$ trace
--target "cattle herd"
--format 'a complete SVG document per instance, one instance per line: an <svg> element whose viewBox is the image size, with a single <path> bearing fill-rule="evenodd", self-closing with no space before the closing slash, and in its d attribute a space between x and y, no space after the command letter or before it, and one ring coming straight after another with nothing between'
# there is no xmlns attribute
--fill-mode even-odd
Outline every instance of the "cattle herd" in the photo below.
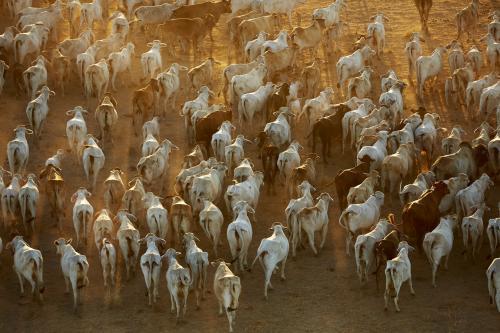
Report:
<svg viewBox="0 0 500 333"><path fill-rule="evenodd" d="M49 255L29 246L36 235L53 226L59 238L53 240L67 292L72 292L75 312L84 297L82 292L89 286L88 270L102 270L103 285L111 293L119 274L126 280L134 279L138 265L144 278L148 305L153 306L160 296L161 272L165 271L171 309L178 320L185 318L190 292L198 309L207 292L207 273L214 266L213 293L233 332L243 279L259 260L264 272L264 294L266 301L275 270L285 281L285 267L289 253L295 261L298 251L308 246L316 257L328 243L329 213L334 205L340 209L339 225L345 232L345 252L354 259L361 285L374 275L378 289L379 279L385 280L385 310L391 298L398 313L400 288L405 281L413 295L411 253L415 251L428 260L434 288L439 266L447 267L455 236L463 237L463 254L471 261L485 260L480 254L481 244L488 243L491 263L486 272L487 294L500 313L500 257L500 216L486 221L486 216L499 216L500 205L489 207L485 200L500 172L500 10L491 12L488 25L479 25L481 2L473 0L451 17L456 21L457 39L424 56L421 45L429 36L428 22L433 0L415 0L423 33L409 33L407 43L399 49L387 50L386 29L392 18L379 12L366 20L366 33L352 41L352 51L340 52L339 41L349 28L348 7L353 11L349 0L339 0L311 12L305 26L296 10L305 0L222 0L217 2L148 0L56 0L48 3L34 0L3 0L2 7L12 22L0 36L0 96L11 93L26 101L26 125L15 126L13 139L8 142L6 168L0 168L0 197L3 226L0 241L0 248L13 251L13 269L18 278L22 295L26 284L36 300L43 301L44 279L44 257ZM37 151L52 128L45 126L53 99L64 100L66 91L75 87L82 92L81 103L67 109L66 146L47 159L42 170L34 170L29 163L30 151ZM109 165L105 156L124 143L115 140L119 118L126 118L141 156L133 169L124 170ZM449 131L440 125L442 115L426 112L427 99L442 85L447 109L464 111L466 119L477 126L475 140L465 141L465 129L456 123ZM287 200L282 223L256 219L260 195L264 188L271 197L280 191ZM186 142L192 150L179 164L171 163L171 153L184 146L159 135L173 118L183 119ZM407 60L409 76L404 82L394 70L379 74L370 64L387 56L387 52L402 53ZM201 58L204 43L215 43L214 30L222 24L222 36L230 42L227 52L229 65L220 72L221 59ZM334 153L352 157L355 165L325 182L318 171L335 161ZM87 181L73 193L69 193L69 180L63 168L63 162L83 171ZM249 251L255 225L267 223L273 234L261 240L254 260ZM132 83L137 89L128 97L131 113L125 114L115 99L116 91ZM321 83L330 54L339 54L335 66L335 86L322 87ZM405 105L405 89L415 89L417 105ZM385 203L397 208L386 217L380 216ZM437 78L443 74L446 59L450 72L443 83ZM175 57L193 64L165 63ZM474 41L465 53L461 40ZM211 245L211 249L200 249L200 238ZM218 94L212 92L219 80L224 86ZM40 210L49 211L47 221L42 222ZM93 238L98 257L88 255L95 250L88 240ZM222 243L228 244L229 253L220 253ZM171 170L177 175L174 182L167 180ZM146 52L136 56L136 49L146 46ZM257 151L253 160L245 150ZM296 132L308 133L302 139ZM73 230L64 227L72 221Z"/></svg>

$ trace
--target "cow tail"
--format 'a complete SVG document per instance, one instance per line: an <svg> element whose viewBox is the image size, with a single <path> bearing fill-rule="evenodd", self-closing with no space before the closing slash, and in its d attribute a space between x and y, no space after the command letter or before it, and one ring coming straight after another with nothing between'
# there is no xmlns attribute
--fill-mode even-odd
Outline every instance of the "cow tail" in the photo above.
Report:
<svg viewBox="0 0 500 333"><path fill-rule="evenodd" d="M431 266L434 264L434 259L432 255L432 251L436 240L433 234L427 234L432 237L430 239L426 241L424 239L423 246L424 252L425 252Z"/></svg>
<svg viewBox="0 0 500 333"><path fill-rule="evenodd" d="M341 227L347 230L348 228L348 221L347 219L350 213L351 212L345 211L344 211L339 218L339 223Z"/></svg>
<svg viewBox="0 0 500 333"><path fill-rule="evenodd" d="M490 292L489 298L490 302L490 304L493 304L496 296L495 278L495 274L496 274L494 267L490 273L489 272L488 279L488 288Z"/></svg>
<svg viewBox="0 0 500 333"><path fill-rule="evenodd" d="M39 264L36 258L31 258L32 270L32 279L35 283L35 289L42 295L45 289L45 288L41 274L39 274L39 271L41 267L41 261Z"/></svg>
<svg viewBox="0 0 500 333"><path fill-rule="evenodd" d="M337 83L337 88L340 89L341 89L340 80L343 69L345 65L343 64L342 63L339 69L338 67L337 74L337 78L339 81Z"/></svg>
<svg viewBox="0 0 500 333"><path fill-rule="evenodd" d="M80 289L86 286L86 278L82 275L84 275L84 267L82 262L78 260L77 265L77 288Z"/></svg>
<svg viewBox="0 0 500 333"><path fill-rule="evenodd" d="M127 253L128 258L129 258L133 257L132 240L130 237L131 236L126 236L127 245L128 251L128 255Z"/></svg>

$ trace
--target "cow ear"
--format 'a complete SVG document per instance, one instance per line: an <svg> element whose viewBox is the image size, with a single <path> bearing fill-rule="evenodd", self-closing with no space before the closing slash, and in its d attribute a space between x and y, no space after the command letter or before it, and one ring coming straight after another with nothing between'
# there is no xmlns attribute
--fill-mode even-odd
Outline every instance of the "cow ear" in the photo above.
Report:
<svg viewBox="0 0 500 333"><path fill-rule="evenodd" d="M67 240L66 239L66 244L68 244L68 245L72 243L72 238L71 238Z"/></svg>

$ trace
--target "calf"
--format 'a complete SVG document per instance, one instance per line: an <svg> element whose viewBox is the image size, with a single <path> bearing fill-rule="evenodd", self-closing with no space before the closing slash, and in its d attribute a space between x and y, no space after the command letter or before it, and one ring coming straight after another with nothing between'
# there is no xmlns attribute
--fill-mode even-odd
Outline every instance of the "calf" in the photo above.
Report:
<svg viewBox="0 0 500 333"><path fill-rule="evenodd" d="M436 287L436 274L442 258L445 257L445 269L448 269L448 259L452 249L454 237L453 232L457 224L457 220L456 216L447 216L441 219L437 227L430 232L425 234L422 246L432 269L432 283L433 287Z"/></svg>
<svg viewBox="0 0 500 333"><path fill-rule="evenodd" d="M276 194L275 185L275 180L277 176L278 172L278 166L279 150L276 146L272 145L266 145L263 149L261 154L264 173L264 183L268 185L267 190L269 194L272 189L274 195Z"/></svg>
<svg viewBox="0 0 500 333"><path fill-rule="evenodd" d="M43 258L40 251L29 246L22 236L15 236L10 242L6 244L6 249L12 249L13 259L13 268L18 277L22 297L24 294L24 280L28 281L32 288L32 293L33 297L37 296L41 302L43 299L43 293L45 289L43 278Z"/></svg>
<svg viewBox="0 0 500 333"><path fill-rule="evenodd" d="M273 288L270 281L273 273L277 267L277 264L281 262L281 280L285 281L285 268L289 247L289 243L284 231L286 228L279 223L274 223L270 229L274 232L271 236L262 240L257 251L257 254L251 266L252 268L258 258L264 271L265 279L264 296L267 301L267 295L268 287Z"/></svg>
<svg viewBox="0 0 500 333"><path fill-rule="evenodd" d="M66 287L66 293L69 293L69 286L70 282L73 292L73 308L76 313L77 310L77 306L80 301L79 299L81 296L82 288L87 287L89 284L88 274L89 264L86 256L79 253L71 246L72 239L66 240L64 238L60 238L54 241L54 246L55 244L57 254L61 255L60 263Z"/></svg>
<svg viewBox="0 0 500 333"><path fill-rule="evenodd" d="M166 244L165 240L156 236L149 232L144 238L139 240L137 244L147 244L147 251L141 256L140 261L141 268L144 278L149 299L149 304L151 307L159 296L158 288L160 279L161 263L161 257L158 249L158 245L165 246Z"/></svg>
<svg viewBox="0 0 500 333"><path fill-rule="evenodd" d="M398 245L398 255L394 259L388 260L385 271L386 281L386 287L384 295L385 305L385 310L387 310L389 297L392 291L395 291L394 303L397 312L401 311L398 304L399 293L402 283L408 281L409 283L411 295L415 294L412 283L411 270L411 263L409 259L409 251L415 250L407 242L403 241Z"/></svg>
<svg viewBox="0 0 500 333"><path fill-rule="evenodd" d="M189 70L188 77L191 83L191 88L195 90L199 90L203 86L212 86L213 67L217 64L221 64L213 58L209 57L208 59L201 64Z"/></svg>

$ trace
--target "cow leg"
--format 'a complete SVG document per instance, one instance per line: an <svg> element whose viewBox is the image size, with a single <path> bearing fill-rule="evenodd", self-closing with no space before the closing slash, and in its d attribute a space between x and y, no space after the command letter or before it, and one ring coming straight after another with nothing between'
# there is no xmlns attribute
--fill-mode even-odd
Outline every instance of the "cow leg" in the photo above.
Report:
<svg viewBox="0 0 500 333"><path fill-rule="evenodd" d="M282 261L281 274L281 280L284 281L286 280L285 271L285 267L287 259L287 257L286 255Z"/></svg>
<svg viewBox="0 0 500 333"><path fill-rule="evenodd" d="M309 244L311 248L315 255L316 257L318 254L318 253L315 246L314 241L314 231L308 231L307 234Z"/></svg>
<svg viewBox="0 0 500 333"><path fill-rule="evenodd" d="M15 267L13 267L14 271L16 271L17 276L19 281L21 293L21 296L24 296L24 291L23 278L19 272L17 272Z"/></svg>
<svg viewBox="0 0 500 333"><path fill-rule="evenodd" d="M328 225L326 224L325 224L322 229L322 240L320 246L320 250L322 250L324 246L326 239L328 229Z"/></svg>

